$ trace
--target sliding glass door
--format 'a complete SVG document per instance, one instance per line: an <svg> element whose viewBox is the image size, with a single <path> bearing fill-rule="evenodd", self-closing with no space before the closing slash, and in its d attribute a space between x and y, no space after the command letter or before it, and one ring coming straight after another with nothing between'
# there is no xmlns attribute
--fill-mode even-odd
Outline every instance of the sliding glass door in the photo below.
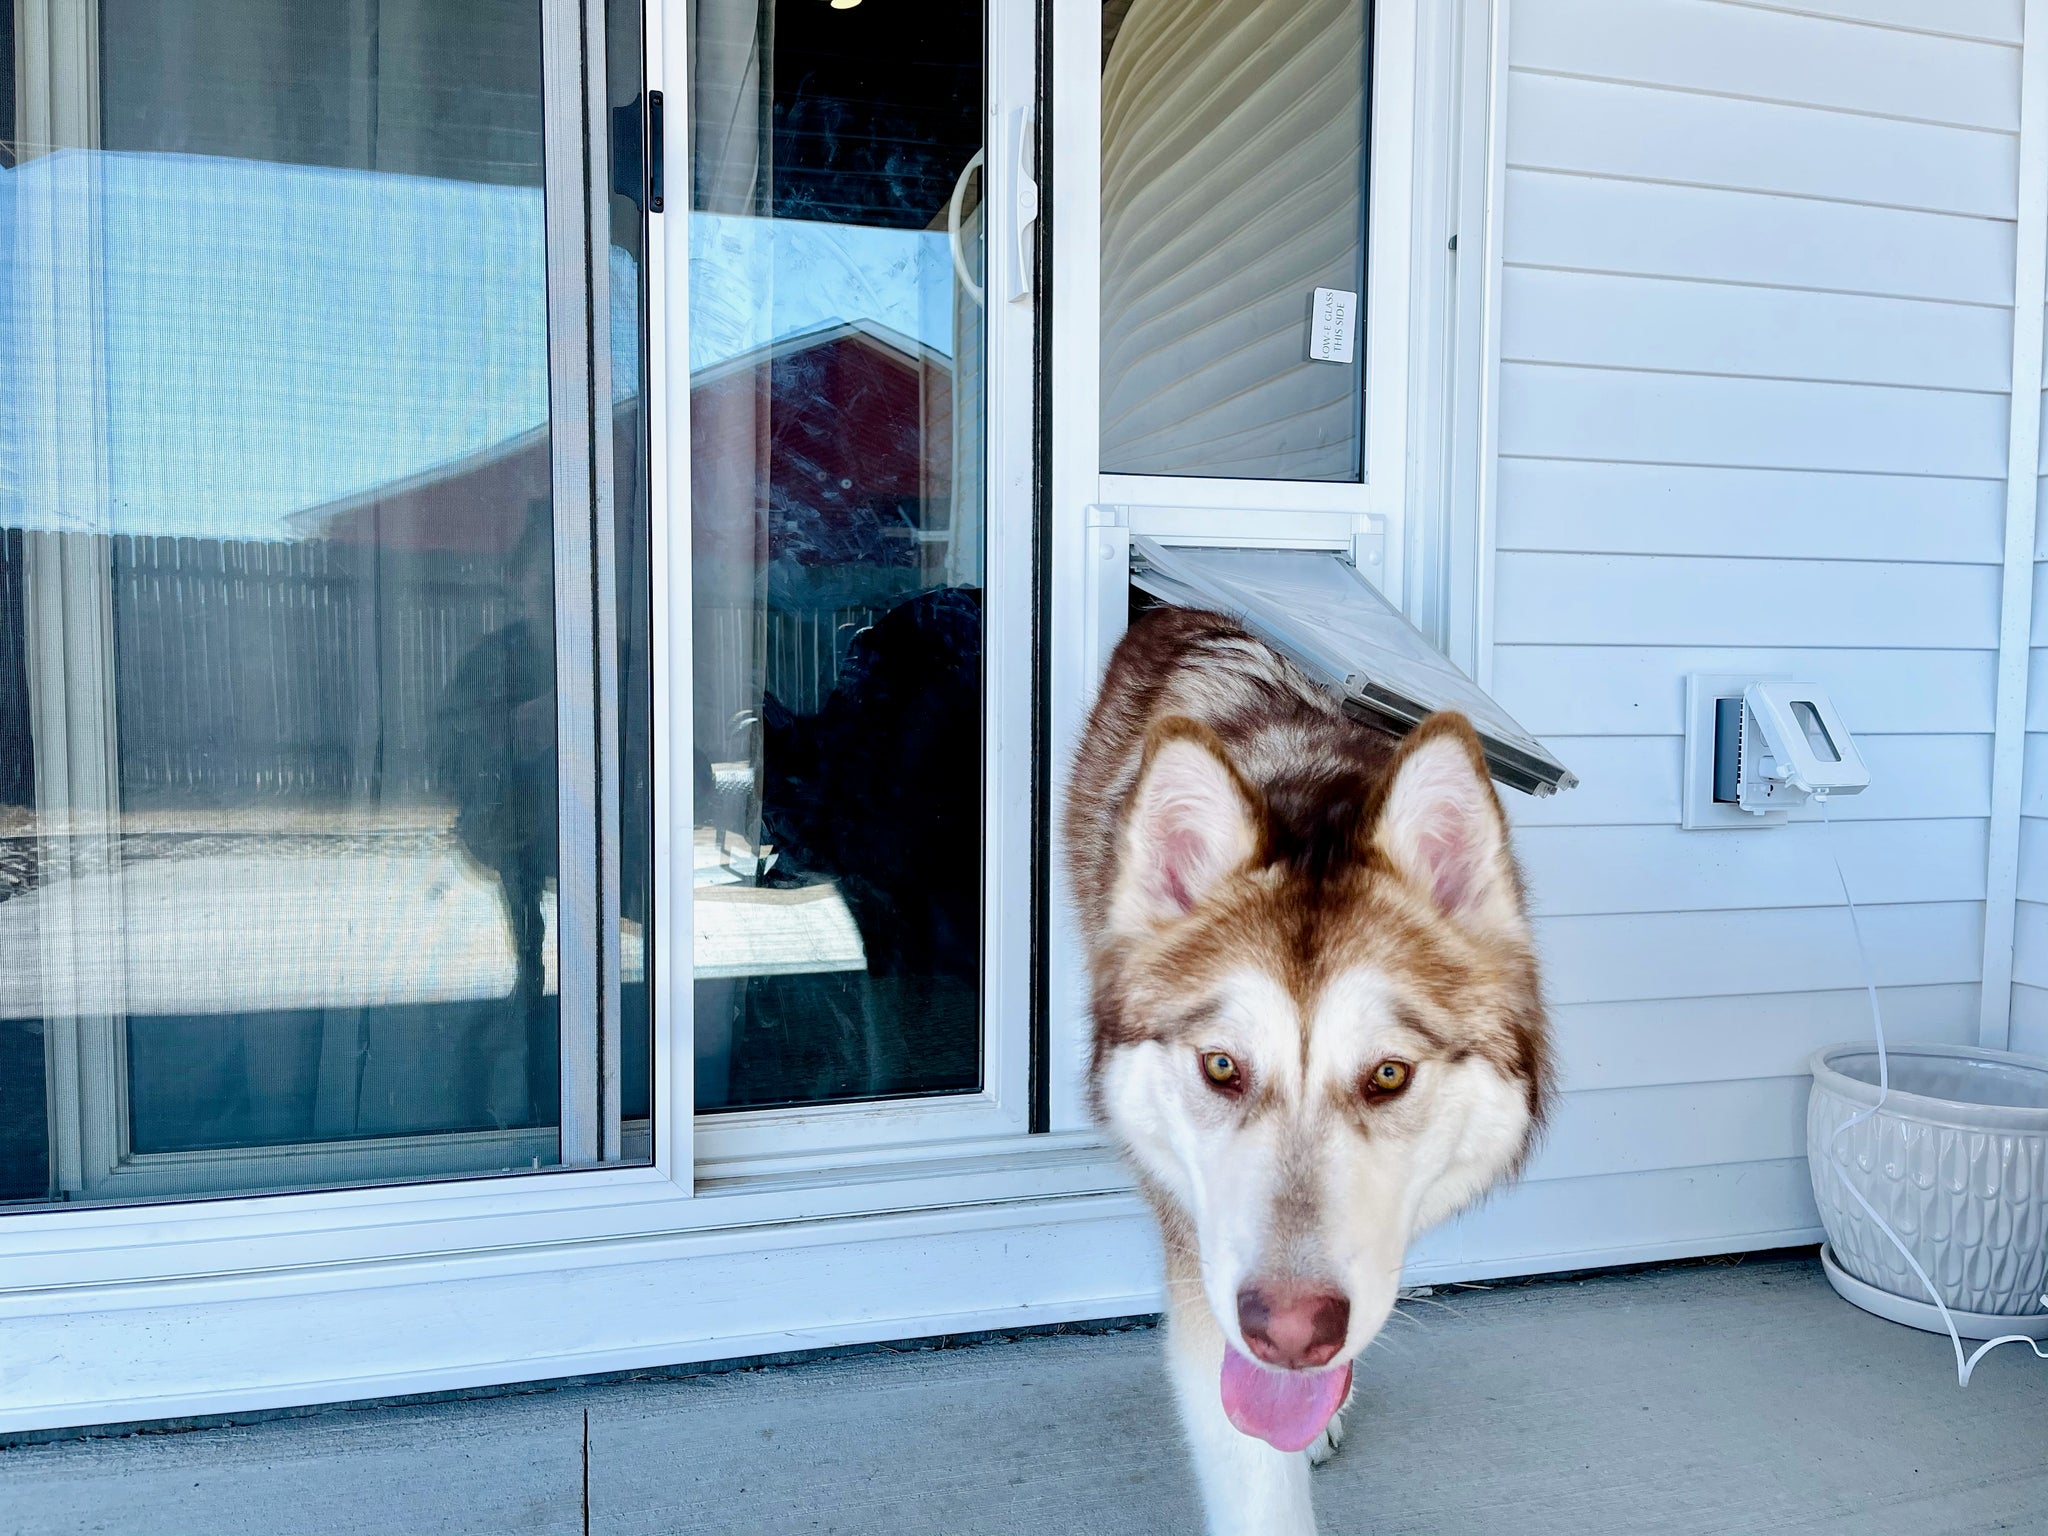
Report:
<svg viewBox="0 0 2048 1536"><path fill-rule="evenodd" d="M0 115L0 617L0 1201L158 1199L584 1166L650 1157L652 1105L694 1073L695 1124L676 1154L738 1177L752 1158L1024 1133L1032 1105L1035 755L1035 14L1016 0L962 9L798 0L696 0L660 12L688 41L657 140L638 4L599 0L0 0ZM693 952L662 1085L655 1082L653 780L672 784L668 923ZM666 172L664 239L686 246L689 281L649 309L651 179ZM663 316L670 394L665 439L646 410L649 312ZM683 687L657 730L655 621ZM656 469L676 483L664 525L648 514Z"/></svg>
<svg viewBox="0 0 2048 1536"><path fill-rule="evenodd" d="M1031 25L1018 7L702 0L690 8L689 308L695 1061L700 1153L717 1147L734 1111L915 1099L984 1105L990 1125L1023 1130L1024 966L1030 926L1029 818L1032 315L1029 221ZM831 1135L859 1134L843 1115Z"/></svg>
<svg viewBox="0 0 2048 1536"><path fill-rule="evenodd" d="M0 278L0 1200L146 1198L519 1170L618 1159L644 1149L649 1077L649 658L638 7L477 0L6 0Z"/></svg>

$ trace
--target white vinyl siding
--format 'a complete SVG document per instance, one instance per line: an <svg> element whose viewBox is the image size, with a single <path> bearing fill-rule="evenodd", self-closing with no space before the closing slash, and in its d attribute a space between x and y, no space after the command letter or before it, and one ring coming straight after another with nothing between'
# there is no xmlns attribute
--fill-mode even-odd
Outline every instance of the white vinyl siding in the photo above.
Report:
<svg viewBox="0 0 2048 1536"><path fill-rule="evenodd" d="M2018 5L1901 0L1773 5L1714 0L1515 0L1511 14L1501 301L1492 691L1582 777L1582 788L1544 803L1509 797L1534 906L1566 1091L1526 1180L1439 1238L1430 1257L1709 1251L1817 1235L1804 1163L1805 1062L1812 1049L1869 1030L1861 969L1829 854L1832 840L1860 905L1890 1028L1898 1038L1974 1040L1982 969L2017 207ZM1809 812L1776 830L1684 832L1678 825L1685 675L1694 671L1793 675L1828 687L1872 768L1871 789L1834 807L1831 839ZM2036 909L2036 978L2048 984L2048 905ZM2048 776L2030 800L2048 811Z"/></svg>

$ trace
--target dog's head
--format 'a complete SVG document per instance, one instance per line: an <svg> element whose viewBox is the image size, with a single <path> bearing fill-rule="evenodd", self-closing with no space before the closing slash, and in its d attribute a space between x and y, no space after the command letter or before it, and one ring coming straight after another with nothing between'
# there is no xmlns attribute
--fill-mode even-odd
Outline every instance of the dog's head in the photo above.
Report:
<svg viewBox="0 0 2048 1536"><path fill-rule="evenodd" d="M1322 811L1310 836L1273 813L1212 730L1178 717L1154 725L1123 827L1105 934L1096 935L1097 1109L1135 1158L1174 1241L1198 1260L1203 1293L1227 1341L1223 1399L1238 1427L1285 1445L1314 1436L1343 1395L1336 1379L1389 1315L1410 1237L1470 1202L1522 1162L1541 1118L1548 1086L1544 1024L1521 886L1477 738L1462 715L1438 714L1410 733L1376 783L1324 787L1338 814Z"/></svg>

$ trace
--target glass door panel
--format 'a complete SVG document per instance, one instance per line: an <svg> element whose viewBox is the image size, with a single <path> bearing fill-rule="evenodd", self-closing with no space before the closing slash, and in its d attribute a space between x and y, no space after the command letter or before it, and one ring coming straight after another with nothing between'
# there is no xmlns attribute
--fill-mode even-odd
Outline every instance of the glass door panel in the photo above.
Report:
<svg viewBox="0 0 2048 1536"><path fill-rule="evenodd" d="M702 1111L978 1090L984 1082L983 1007L987 308L983 199L987 171L984 19L978 7L721 0L691 8L690 336L695 702L694 927L696 1099Z"/></svg>
<svg viewBox="0 0 2048 1536"><path fill-rule="evenodd" d="M591 513L556 496L560 360L550 361L548 137L583 127L542 94L544 9L533 0L99 0L9 0L12 122L0 179L0 891L0 1199L142 1198L538 1168L560 1163L564 1053L581 1051L592 998L564 991L558 916L579 877L561 857L591 837L569 826L561 722L558 547ZM607 262L619 557L644 565L638 208L616 216ZM645 753L645 577L618 583L623 749ZM644 979L646 900L625 894L618 925L627 1036ZM645 888L645 771L624 777L622 884ZM637 102L637 25L628 56L622 101Z"/></svg>

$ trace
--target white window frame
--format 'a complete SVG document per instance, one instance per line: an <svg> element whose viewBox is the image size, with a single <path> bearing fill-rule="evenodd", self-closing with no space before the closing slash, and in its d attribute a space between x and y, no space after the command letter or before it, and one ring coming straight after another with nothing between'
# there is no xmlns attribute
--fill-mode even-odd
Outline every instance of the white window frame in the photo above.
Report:
<svg viewBox="0 0 2048 1536"><path fill-rule="evenodd" d="M151 1205L37 1209L0 1218L0 1431L115 1422L474 1386L939 1332L1151 1311L1158 1305L1156 1240L1126 1173L1089 1126L1080 1095L1087 1030L1066 900L1054 862L1049 1133L1024 1135L1031 925L1009 903L1016 861L1049 849L1050 828L1032 825L1029 699L1030 611L990 615L989 776L998 789L990 870L990 1017L1000 1038L983 1095L702 1118L694 1115L688 973L670 961L689 955L688 754L676 745L690 715L688 351L676 345L689 294L687 242L659 216L649 219L650 420L653 589L656 897L652 1164ZM1289 509L1307 521L1385 514L1405 592L1447 591L1441 613L1412 598L1409 610L1442 635L1481 634L1484 479L1497 307L1498 119L1504 0L1418 9L1418 0L1379 0L1374 101L1374 211L1408 230L1400 283L1378 241L1372 250L1370 337L1400 339L1399 410L1367 426L1372 482L1303 488ZM1097 471L1099 0L1049 0L1052 152L1038 179L1052 186L1049 450L1046 648L1055 785L1063 781L1094 676L1084 651L1089 509L1109 500L1145 505L1143 484L1106 485ZM647 88L666 91L671 211L688 209L683 0L649 0ZM1274 485L1172 481L1173 502L1221 515L1274 505ZM993 0L997 56L1036 60L1031 0ZM991 79L991 142L1003 144L1007 114L1031 106L1029 64ZM991 386L989 439L1029 442L1030 395ZM1032 463L991 452L989 506L1028 506ZM990 537L990 569L1031 556L1028 518ZM1454 283L1434 255L1446 224L1465 233L1468 259ZM996 255L989 309L1029 310L1007 304ZM1402 181L1413 213L1380 208ZM1494 178L1451 175L1475 156Z"/></svg>

